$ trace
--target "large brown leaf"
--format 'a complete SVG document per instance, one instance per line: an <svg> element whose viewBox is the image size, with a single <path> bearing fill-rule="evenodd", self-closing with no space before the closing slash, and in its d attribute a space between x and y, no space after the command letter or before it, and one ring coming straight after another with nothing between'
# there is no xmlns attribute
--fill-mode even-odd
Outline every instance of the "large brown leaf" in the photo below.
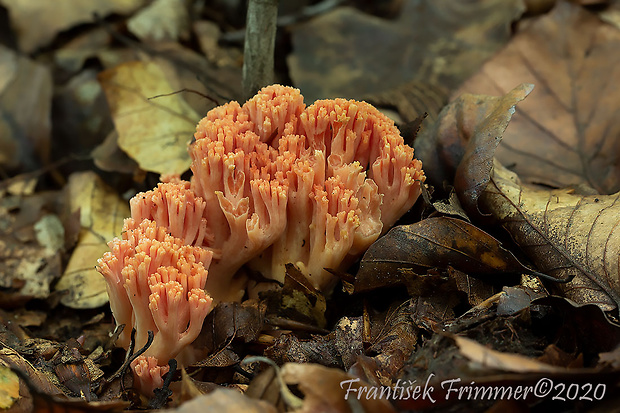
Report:
<svg viewBox="0 0 620 413"><path fill-rule="evenodd" d="M496 162L490 183L480 198L481 206L492 212L503 224L523 250L536 264L540 271L567 283L559 285L567 297L581 304L593 303L605 310L613 310L620 302L620 192L612 195L579 195L570 190L543 190L530 188L522 185L517 175Z"/></svg>
<svg viewBox="0 0 620 413"><path fill-rule="evenodd" d="M560 187L585 183L601 193L613 193L620 190L620 55L620 30L604 22L578 5L560 2L552 12L526 24L506 48L485 64L479 72L462 86L455 96L465 92L502 95L519 83L526 82L536 84L536 89L519 107L497 151L497 157L504 165L514 165L514 169L524 181Z"/></svg>

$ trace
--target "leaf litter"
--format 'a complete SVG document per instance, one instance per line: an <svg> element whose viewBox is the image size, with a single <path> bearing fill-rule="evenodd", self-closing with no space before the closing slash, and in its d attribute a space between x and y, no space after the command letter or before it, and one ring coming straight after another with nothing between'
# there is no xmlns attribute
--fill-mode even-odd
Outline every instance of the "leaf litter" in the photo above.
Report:
<svg viewBox="0 0 620 413"><path fill-rule="evenodd" d="M220 17L208 14L212 7L164 0L150 3L112 2L69 10L58 8L56 22L42 23L41 33L24 29L23 13L31 2L4 4L16 36L12 47L0 51L0 273L0 378L8 396L0 395L0 403L15 410L62 409L73 411L116 411L157 405L163 411L203 411L206 405L218 411L397 411L427 409L439 411L523 408L574 410L578 405L544 398L514 402L448 397L439 383L456 379L481 386L532 386L544 376L563 386L595 384L607 386L607 404L619 401L612 391L620 381L618 306L620 293L618 220L616 116L618 93L615 88L618 29L609 23L615 7L600 1L595 9L561 1L551 10L543 4L533 17L521 17L525 7L519 0L502 9L496 1L476 1L462 9L449 2L404 2L401 11L371 17L365 8L340 7L287 29L291 48L280 50L278 75L320 98L337 95L365 97L409 122L428 112L420 131L402 126L429 176L429 205L417 205L398 225L372 245L360 263L338 274L342 285L327 297L304 283L291 264L281 291L239 303L221 303L206 319L197 342L206 356L170 378L170 398L144 400L131 391L131 378L122 375L126 354L114 347L115 333L104 284L94 267L110 239L119 233L129 196L154 186L155 174L182 174L189 165L186 148L197 120L215 104L239 96L240 49L217 40L235 25L231 5L224 5ZM373 68L397 58L392 49L359 49L359 34L371 27L379 40L397 38L416 51L413 66L388 64L388 76ZM354 395L413 382L435 386L434 403L427 398L350 397L347 382L354 383ZM347 63L370 58L358 71L331 64L327 75L303 59L317 46L327 54L342 50ZM317 29L329 21L350 21L348 43ZM157 26L162 10L174 4L179 16ZM426 22L417 30L408 26L412 18ZM303 43L305 34L319 39L315 45ZM74 25L95 21L91 11L98 11L98 25ZM26 79L41 86L40 99ZM456 99L441 110L449 93ZM182 91L197 89L206 97ZM254 356L271 358L268 365Z"/></svg>

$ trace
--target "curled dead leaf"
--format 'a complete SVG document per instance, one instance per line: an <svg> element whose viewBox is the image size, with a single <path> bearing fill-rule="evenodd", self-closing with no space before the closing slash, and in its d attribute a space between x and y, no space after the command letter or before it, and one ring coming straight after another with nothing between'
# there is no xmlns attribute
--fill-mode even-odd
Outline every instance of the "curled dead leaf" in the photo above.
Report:
<svg viewBox="0 0 620 413"><path fill-rule="evenodd" d="M533 85L524 83L511 90L504 95L499 97L465 93L443 108L436 122L422 129L414 143L416 155L423 162L429 183L439 189L446 183L453 182L460 201L465 210L473 216L478 215L477 198L488 182L496 148L515 111L515 105L524 99L533 90ZM462 162L465 157L467 163Z"/></svg>
<svg viewBox="0 0 620 413"><path fill-rule="evenodd" d="M39 192L31 194L33 187L29 181L16 177L15 181L7 187L7 192L0 195L0 285L3 289L0 300L0 306L7 308L26 302L33 298L46 299L50 294L50 287L60 275L62 269L61 254L64 250L65 242L65 233L62 222L54 212L61 196L59 192L50 191L46 193ZM36 184L36 179L32 182Z"/></svg>
<svg viewBox="0 0 620 413"><path fill-rule="evenodd" d="M483 120L477 124L467 145L462 160L457 168L454 183L456 191L465 210L471 214L480 213L477 206L479 196L485 189L489 181L490 174L493 164L495 150L502 140L503 135L515 111L516 104L523 100L535 87L531 84L521 84L502 97L496 98L488 98L483 101L483 112L485 116ZM466 99L482 99L479 97L467 96Z"/></svg>
<svg viewBox="0 0 620 413"><path fill-rule="evenodd" d="M509 372L522 373L543 372L541 373L556 372L561 372L565 371L563 368L555 367L522 355L513 353L500 352L489 348L473 340L456 335L452 336L459 349L460 353L470 361L470 368L485 370L499 370Z"/></svg>

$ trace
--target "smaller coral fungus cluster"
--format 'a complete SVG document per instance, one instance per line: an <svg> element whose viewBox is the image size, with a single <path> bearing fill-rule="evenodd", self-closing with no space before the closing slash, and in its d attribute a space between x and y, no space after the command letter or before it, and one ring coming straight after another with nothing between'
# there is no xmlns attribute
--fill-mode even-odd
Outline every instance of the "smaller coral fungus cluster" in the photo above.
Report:
<svg viewBox="0 0 620 413"><path fill-rule="evenodd" d="M166 227L157 226L154 221L126 219L121 240L117 238L109 243L110 249L99 261L98 269L106 279L111 308L117 324L125 326L116 344L128 348L132 329L136 329L135 344L138 349L146 345L149 330L154 333L154 340L145 353L134 360L131 366L137 379L136 384L145 394L162 385L162 376L168 368L157 366L160 360L166 363L169 359L177 357L194 362L189 344L193 342L201 331L203 321L211 308L212 300L204 290L207 277L207 270L212 260L212 252L202 248L188 245L181 239L168 234Z"/></svg>
<svg viewBox="0 0 620 413"><path fill-rule="evenodd" d="M179 357L186 363L193 360L188 344L194 340L212 303L204 289L217 300L239 300L249 284L239 270L244 264L281 283L285 276L285 265L293 262L317 289L329 290L336 280L325 268L343 269L357 258L417 200L424 177L420 162L413 158L413 149L405 144L393 122L368 103L341 99L317 101L307 108L298 89L274 85L265 88L242 106L235 101L213 109L198 124L194 142L190 148L193 175L190 182L171 178L150 191L136 195L130 202L132 218L126 221L123 237L110 242L111 250L99 261L99 270L107 280L111 306L117 323L127 325L119 344L127 347L131 326L137 330L137 347L145 343L147 331L152 330L156 336L149 350L131 366L145 393L159 384L168 358Z"/></svg>

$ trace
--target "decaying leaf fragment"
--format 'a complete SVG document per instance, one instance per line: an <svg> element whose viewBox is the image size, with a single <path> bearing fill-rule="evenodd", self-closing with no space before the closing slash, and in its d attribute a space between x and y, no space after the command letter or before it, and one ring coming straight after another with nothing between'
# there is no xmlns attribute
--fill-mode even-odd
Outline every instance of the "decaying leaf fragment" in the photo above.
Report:
<svg viewBox="0 0 620 413"><path fill-rule="evenodd" d="M56 290L66 292L61 299L62 304L72 308L95 308L104 304L108 301L105 279L95 270L96 261L108 250L107 241L118 235L122 227L123 219L129 215L129 208L126 202L122 201L114 191L105 185L101 179L93 172L85 172L71 175L67 190L71 211L79 210L81 229L77 245L71 257L63 275L56 286Z"/></svg>
<svg viewBox="0 0 620 413"><path fill-rule="evenodd" d="M471 214L478 213L477 205L479 196L483 192L489 181L489 177L493 164L495 150L502 140L503 135L515 111L515 106L531 93L534 88L534 84L521 84L501 97L496 98L484 99L483 109L484 119L476 125L459 166L457 167L454 184L460 200L466 211ZM469 99L476 99L472 95Z"/></svg>
<svg viewBox="0 0 620 413"><path fill-rule="evenodd" d="M50 286L61 274L61 255L65 247L65 232L62 223L57 214L61 212L57 207L60 193L53 191L32 193L37 180L17 179L7 188L6 193L0 192L0 286L3 290L0 300L3 306L11 306L34 298L45 299L50 296Z"/></svg>
<svg viewBox="0 0 620 413"><path fill-rule="evenodd" d="M496 161L490 183L480 198L481 206L490 211L504 226L524 251L536 264L540 271L567 283L559 285L565 296L579 303L593 303L605 310L614 310L620 303L620 193L609 195L578 195L569 190L545 190L535 189L522 185L518 177Z"/></svg>
<svg viewBox="0 0 620 413"><path fill-rule="evenodd" d="M187 150L187 144L191 141L199 116L179 94L164 96L159 95L169 94L177 90L166 77L164 72L156 63L135 61L123 64L103 72L98 77L106 95L118 135L118 145L145 170L163 174L181 174L189 168L190 160Z"/></svg>

